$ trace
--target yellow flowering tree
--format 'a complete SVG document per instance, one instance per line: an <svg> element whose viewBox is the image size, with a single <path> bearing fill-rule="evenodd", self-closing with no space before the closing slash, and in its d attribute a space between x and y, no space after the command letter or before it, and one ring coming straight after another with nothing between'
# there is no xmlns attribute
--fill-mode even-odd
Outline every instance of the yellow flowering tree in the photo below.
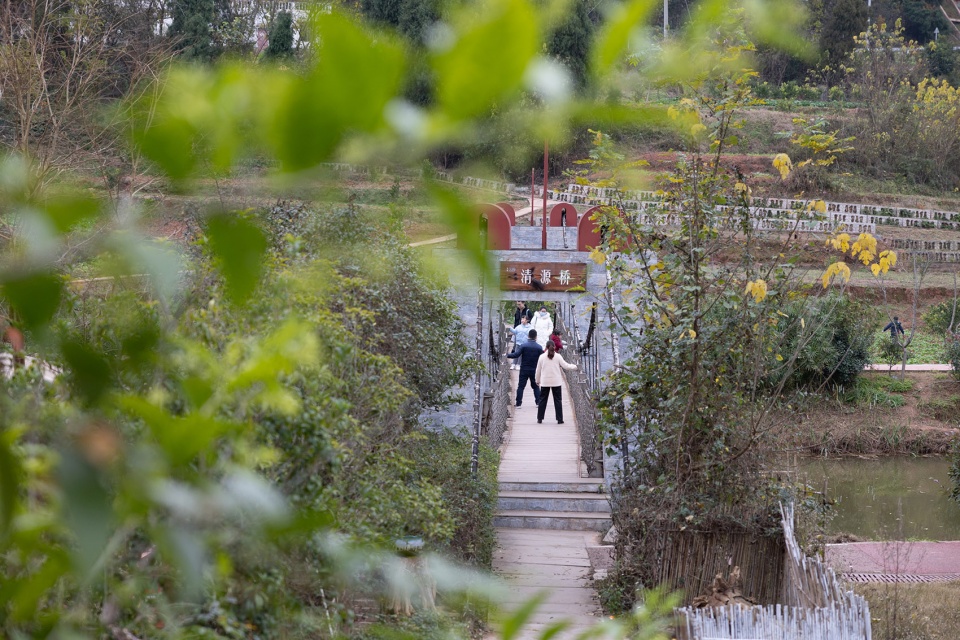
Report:
<svg viewBox="0 0 960 640"><path fill-rule="evenodd" d="M924 78L917 86L912 112L916 134L913 138L913 142L922 153L921 157L931 165L929 169L934 177L949 175L952 180L956 173L950 169L956 167L960 161L960 90L944 80Z"/></svg>
<svg viewBox="0 0 960 640"><path fill-rule="evenodd" d="M887 308L886 314L889 322L886 329L891 332L892 348L901 361L901 378L905 375L907 362L909 358L909 348L915 336L917 317L923 281L930 266L930 261L914 251L909 254L909 266L912 283L912 305L909 326L901 331L899 318L893 315L893 311L888 301L886 275L899 264L896 251L879 248L877 239L871 233L860 233L855 240L848 233L838 233L826 241L826 245L845 255L848 255L867 268L882 291L884 304ZM852 274L850 267L844 262L838 261L829 265L821 277L824 290L832 283L838 283L842 286L849 282Z"/></svg>
<svg viewBox="0 0 960 640"><path fill-rule="evenodd" d="M839 130L829 131L825 120L821 118L810 120L796 116L792 121L800 130L793 132L777 132L780 136L788 138L790 143L799 148L799 154L805 158L795 163L785 152L774 156L773 165L779 171L782 180L790 179L793 185L801 190L826 188L828 184L826 170L837 163L841 155L853 149L850 145L854 137L839 137Z"/></svg>
<svg viewBox="0 0 960 640"><path fill-rule="evenodd" d="M718 47L718 65L683 88L688 92L668 113L668 119L689 134L685 151L660 193L660 202L636 214L610 206L596 215L606 232L601 246L591 257L606 267L610 283L611 323L625 358L604 389L599 405L606 446L622 456L624 471L615 521L623 539L642 546L646 529L655 521L674 518L680 527L705 525L722 513L757 508L769 486L760 472L772 425L769 413L794 381L801 355L823 323L814 322L807 306L809 298L789 265L794 234L784 234L783 243L771 248L771 235L760 235L751 207L749 180L724 162L724 152L738 143L738 109L753 104L748 72L738 76L736 55L748 52L749 46ZM628 559L622 570L632 581L656 581L648 554L635 546L619 557ZM807 208L810 214L826 211L823 201L811 201ZM825 357L809 368L832 373L835 363L823 366ZM778 157L787 173L792 169L788 155Z"/></svg>

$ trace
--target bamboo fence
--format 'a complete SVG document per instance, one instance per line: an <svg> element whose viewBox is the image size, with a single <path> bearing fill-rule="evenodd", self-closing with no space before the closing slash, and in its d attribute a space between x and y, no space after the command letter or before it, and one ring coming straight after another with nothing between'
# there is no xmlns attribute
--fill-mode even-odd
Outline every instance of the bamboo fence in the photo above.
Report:
<svg viewBox="0 0 960 640"><path fill-rule="evenodd" d="M774 604L780 599L784 565L785 550L782 538L757 536L736 532L730 533L669 530L655 532L656 563L659 568L658 583L668 585L673 589L683 592L683 602L689 602L699 594L708 593L716 575L721 573L725 578L735 566L740 567L742 578L741 593L758 604Z"/></svg>
<svg viewBox="0 0 960 640"><path fill-rule="evenodd" d="M864 598L842 587L833 570L817 559L803 555L795 536L793 504L781 507L786 553L780 604L743 608L737 606L694 609L689 607L677 610L682 620L677 631L677 640L871 640L872 634L869 607Z"/></svg>

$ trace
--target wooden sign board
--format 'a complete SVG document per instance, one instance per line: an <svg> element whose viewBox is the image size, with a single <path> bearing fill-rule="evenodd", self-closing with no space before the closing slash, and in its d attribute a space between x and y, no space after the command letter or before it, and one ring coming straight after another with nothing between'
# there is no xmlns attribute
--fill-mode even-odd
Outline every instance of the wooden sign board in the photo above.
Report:
<svg viewBox="0 0 960 640"><path fill-rule="evenodd" d="M587 263L527 262L517 262L505 261L500 263L500 289L508 291L556 291L565 292L574 290L581 291L585 289L587 273Z"/></svg>

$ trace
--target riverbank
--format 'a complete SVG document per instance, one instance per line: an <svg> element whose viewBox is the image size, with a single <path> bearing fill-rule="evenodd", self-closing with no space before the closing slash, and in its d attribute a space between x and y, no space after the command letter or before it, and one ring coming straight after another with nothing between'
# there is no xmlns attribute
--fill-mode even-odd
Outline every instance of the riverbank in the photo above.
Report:
<svg viewBox="0 0 960 640"><path fill-rule="evenodd" d="M838 389L820 394L802 394L793 398L774 414L774 421L778 426L784 451L805 453L820 456L867 455L945 455L960 431L960 385L948 372L908 371L904 380L879 371L865 372L852 388Z"/></svg>

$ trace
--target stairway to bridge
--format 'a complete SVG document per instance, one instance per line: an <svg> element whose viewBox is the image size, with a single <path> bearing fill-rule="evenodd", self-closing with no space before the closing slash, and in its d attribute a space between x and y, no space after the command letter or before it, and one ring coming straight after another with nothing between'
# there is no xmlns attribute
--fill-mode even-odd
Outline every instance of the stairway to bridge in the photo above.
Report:
<svg viewBox="0 0 960 640"><path fill-rule="evenodd" d="M537 638L543 629L563 619L570 621L571 626L556 638L572 638L597 621L601 613L592 582L594 568L590 556L597 557L602 537L611 525L609 503L603 490L602 479L587 477L580 458L579 437L569 389L563 385L564 425L556 424L551 397L542 425L537 423L532 391L527 387L522 405L514 409L501 454L499 508L495 521L498 533L498 546L494 559L494 570L508 582L511 597L508 606L516 606L538 593L546 592L546 599L534 615L521 638ZM511 393L515 394L519 373L511 370Z"/></svg>

